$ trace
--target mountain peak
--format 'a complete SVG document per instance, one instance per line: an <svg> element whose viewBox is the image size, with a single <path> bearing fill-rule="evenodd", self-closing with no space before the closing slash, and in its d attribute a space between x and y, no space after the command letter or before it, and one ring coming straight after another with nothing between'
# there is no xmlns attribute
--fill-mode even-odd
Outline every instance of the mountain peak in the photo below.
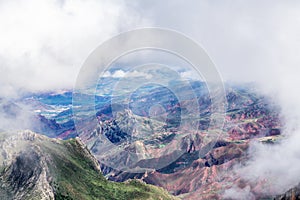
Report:
<svg viewBox="0 0 300 200"><path fill-rule="evenodd" d="M114 183L105 179L101 173L98 162L89 151L79 138L67 140L52 139L35 133L29 130L25 130L11 135L2 132L0 140L2 164L0 168L0 198L9 200L12 199L43 199L47 200L58 199L160 199L176 199L163 190L154 186L149 186L143 183L138 183L135 181L130 181L126 183Z"/></svg>

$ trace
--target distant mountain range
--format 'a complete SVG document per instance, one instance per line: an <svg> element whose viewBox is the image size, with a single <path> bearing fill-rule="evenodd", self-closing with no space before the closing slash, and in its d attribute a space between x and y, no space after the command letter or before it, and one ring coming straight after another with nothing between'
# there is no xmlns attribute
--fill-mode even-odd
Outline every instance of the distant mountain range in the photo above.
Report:
<svg viewBox="0 0 300 200"><path fill-rule="evenodd" d="M47 192L38 187L40 175L30 179L28 174L24 175L25 179L20 187L13 184L21 180L12 176L12 169L19 170L25 173L29 168L24 169L18 164L16 159L21 155L21 162L32 162L33 158L20 152L12 154L9 164L5 164L2 173L2 195L8 195L16 194L15 198L23 198L25 194L35 195L35 191L42 191L50 194L58 199L91 199L95 198L112 199L126 199L135 197L139 199L151 198L156 199L173 199L165 191L139 182L127 183L113 183L105 180L99 173L99 169L107 179L117 182L126 182L132 179L138 179L146 183L162 187L170 193L182 199L222 199L225 191L234 185L238 185L242 189L247 186L257 199L291 199L299 197L299 190L297 186L285 194L279 195L275 193L266 195L264 191L268 186L261 182L257 185L252 185L234 173L234 165L246 163L249 158L248 151L250 141L256 141L271 145L281 140L281 129L282 125L279 117L280 109L277 105L255 91L251 85L236 86L232 85L226 85L226 93L227 103L224 128L220 130L215 130L211 126L212 104L210 95L204 83L198 82L192 82L193 93L179 85L177 89L186 99L178 99L174 93L164 87L146 87L131 94L130 99L126 99L122 96L94 96L94 108L77 105L76 112L85 117L80 118L72 112L72 92L36 94L26 97L15 102L6 102L1 104L3 113L13 119L21 113L25 112L22 108L23 103L29 106L26 112L30 112L31 121L39 126L19 128L28 128L52 138L58 138L63 140L51 139L28 132L15 136L17 141L30 137L35 139L24 139L29 145L31 154L42 157L36 150L34 145L43 150L42 155L50 151L50 157L45 156L45 161L42 167L50 171L51 181L45 182ZM185 106L194 101L189 97L195 97L198 104L197 129L182 129L182 123L189 114ZM69 171L83 178L89 177L82 182L73 179L70 174L65 178ZM85 132L76 132L76 120L85 128ZM95 190L104 192L103 188L108 189L107 196L101 198ZM220 136L212 140L206 139L217 131ZM79 160L83 153L88 156L87 160ZM90 123L92 118L96 118L97 124ZM83 98L90 98L89 94L83 94ZM138 187L135 189L123 189L127 187ZM28 184L32 179L37 180L32 184ZM152 196L155 192L162 197ZM3 140L2 144L6 144L8 140ZM15 188L21 188L18 193ZM3 161L8 162L6 156ZM64 179L57 178L57 174ZM92 194L90 197L86 191ZM81 139L71 139L77 137ZM136 191L131 193L127 191Z"/></svg>

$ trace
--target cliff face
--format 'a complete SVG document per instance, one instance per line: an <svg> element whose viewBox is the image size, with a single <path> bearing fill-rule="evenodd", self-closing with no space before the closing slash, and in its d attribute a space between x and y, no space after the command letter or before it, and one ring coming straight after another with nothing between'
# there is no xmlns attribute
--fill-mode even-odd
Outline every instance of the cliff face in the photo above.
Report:
<svg viewBox="0 0 300 200"><path fill-rule="evenodd" d="M300 184L298 184L298 185L284 193L284 194L279 195L274 198L274 200L299 200L300 198Z"/></svg>
<svg viewBox="0 0 300 200"><path fill-rule="evenodd" d="M1 160L2 164L1 169L1 177L0 181L1 187L1 196L5 197L5 199L54 199L54 191L50 184L51 182L51 178L48 163L50 156L44 153L40 145L41 145L43 141L46 143L54 142L56 140L51 140L45 137L40 136L30 131L26 131L10 136L8 134L1 134Z"/></svg>
<svg viewBox="0 0 300 200"><path fill-rule="evenodd" d="M79 139L74 139L66 141L48 138L34 133L30 131L24 131L11 136L8 134L1 134L0 143L0 159L1 165L0 172L0 199L40 199L106 199L175 199L162 189L152 186L147 185L139 181L129 181L125 183L116 183L108 181L102 176L98 163L90 153L84 146Z"/></svg>

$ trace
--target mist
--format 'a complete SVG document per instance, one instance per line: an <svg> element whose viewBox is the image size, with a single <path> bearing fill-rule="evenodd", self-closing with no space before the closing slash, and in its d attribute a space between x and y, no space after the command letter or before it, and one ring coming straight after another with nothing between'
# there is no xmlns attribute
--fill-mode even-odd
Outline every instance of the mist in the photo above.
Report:
<svg viewBox="0 0 300 200"><path fill-rule="evenodd" d="M32 122L33 116L34 118L34 113L30 112L30 108L27 106L23 104L18 104L18 105L12 102L2 99L1 98L0 105L0 131L15 131L25 129L31 129L35 126Z"/></svg>
<svg viewBox="0 0 300 200"><path fill-rule="evenodd" d="M141 25L145 22L122 0L112 1L104 0L98 1L94 0L84 1L80 0L70 1L57 0L57 1L48 0L44 1L32 0L26 2L12 1L0 1L0 25L1 23L0 38L0 97L17 97L27 92L36 92L48 90L67 89L72 89L76 79L77 75L82 64L91 51L104 41L121 31L133 28L137 24Z"/></svg>
<svg viewBox="0 0 300 200"><path fill-rule="evenodd" d="M224 1L220 2L210 1L192 1L188 2L178 1L169 1L165 4L153 3L148 1L147 7L144 3L134 4L143 10L147 15L152 17L156 25L163 26L181 31L194 39L205 48L215 63L224 80L238 84L242 82L256 82L258 91L280 106L283 125L282 132L284 139L276 145L265 145L257 143L251 143L249 152L251 159L244 165L235 165L235 172L244 179L249 180L254 186L265 180L265 193L272 195L281 193L300 183L300 144L300 95L299 91L300 79L300 2L296 1L246 1L240 2ZM255 198L249 187L241 188L235 186L226 192L224 197L231 198L242 197L247 200ZM166 10L176 10L176 14L169 14Z"/></svg>
<svg viewBox="0 0 300 200"><path fill-rule="evenodd" d="M299 89L300 81L299 77L300 63L299 57L297 58L290 57L291 59L285 66L273 65L274 69L272 72L272 79L260 80L260 86L261 92L272 99L276 104L280 105L281 111L281 119L283 126L281 131L283 136L277 143L272 145L255 142L252 143L248 152L250 159L246 164L236 166L235 171L238 175L253 185L261 184L263 194L268 195L277 195L285 192L300 183L300 147L299 143L300 139L300 96ZM239 188L250 200L254 195L250 190L246 190ZM225 192L227 197L234 197L229 195L232 191L232 189Z"/></svg>
<svg viewBox="0 0 300 200"><path fill-rule="evenodd" d="M24 92L33 92L73 87L81 65L92 50L107 39L123 31L146 26L154 26L176 30L192 38L204 48L216 65L224 80L237 83L244 82L256 82L261 93L269 97L281 107L282 121L284 125L282 132L284 139L278 144L270 146L252 142L249 152L251 159L244 165L236 166L235 172L245 179L250 181L254 184L262 180L272 184L271 189L266 191L272 194L284 192L300 182L300 144L300 94L299 90L300 82L300 1L285 1L232 1L226 0L221 2L211 1L182 1L178 0L166 1L123 1L82 1L32 1L22 3L15 1L0 2L0 21L1 25L0 52L0 97L15 97ZM225 192L227 198L243 194L246 200L254 197L250 189L235 187ZM0 116L4 127L14 124ZM121 76L118 74L107 74L107 76Z"/></svg>

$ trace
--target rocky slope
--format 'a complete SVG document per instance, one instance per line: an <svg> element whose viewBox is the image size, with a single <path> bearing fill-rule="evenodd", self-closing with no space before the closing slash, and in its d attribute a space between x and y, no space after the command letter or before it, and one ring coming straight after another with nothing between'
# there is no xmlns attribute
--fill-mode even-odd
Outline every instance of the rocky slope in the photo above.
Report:
<svg viewBox="0 0 300 200"><path fill-rule="evenodd" d="M295 187L289 190L283 194L279 195L274 198L274 200L299 200L300 198L300 184Z"/></svg>
<svg viewBox="0 0 300 200"><path fill-rule="evenodd" d="M199 151L195 151L187 152L174 162L164 168L147 173L132 173L120 172L109 173L110 179L116 181L122 181L128 179L136 178L141 179L147 183L157 185L164 188L173 194L183 199L194 200L198 200L223 199L224 191L231 188L233 186L237 186L242 189L249 186L249 190L252 191L256 199L261 199L265 198L270 199L274 197L264 195L264 185L250 185L246 181L241 179L235 172L234 167L235 165L244 163L248 159L247 150L248 149L250 140L243 140L238 141L218 141L210 151L204 157L199 157ZM280 138L277 136L270 136L257 139L259 142L268 143L272 143ZM103 169L109 171L104 166Z"/></svg>
<svg viewBox="0 0 300 200"><path fill-rule="evenodd" d="M176 199L163 190L154 186L149 186L142 182L135 180L124 183L116 183L108 181L102 176L98 163L79 139L73 139L64 141L55 139L51 139L34 133L30 131L23 131L17 134L1 133L0 144L0 159L1 163L0 174L0 199L29 199L77 199L172 199Z"/></svg>
<svg viewBox="0 0 300 200"><path fill-rule="evenodd" d="M79 120L85 130L77 134L101 163L101 169L104 175L111 180L122 182L133 178L137 178L151 184L161 186L173 194L185 199L222 199L224 191L236 184L241 190L248 189L259 198L265 198L262 194L263 184L250 185L235 174L234 167L248 160L247 150L249 143L254 140L271 144L279 138L281 125L280 121L279 110L272 102L255 92L251 86L228 86L226 90L228 103L224 128L221 132L222 137L216 141L206 142L206 137L215 132L214 127L209 130L211 113L211 102L209 94L202 83L193 83L192 86L196 95L199 106L199 127L198 131L188 130L179 130L181 116L189 116L185 106L193 103L190 98L184 98L181 102L169 91L164 88L153 88L141 93L133 93L126 105L118 100L111 101L99 96L95 96L95 107L98 124L97 128L91 122L91 110L82 106L82 112L86 118ZM65 110L55 117L58 121L66 121L70 116L70 110ZM146 168L147 172L128 172L124 167L128 165L132 168ZM65 124L71 130L58 136L62 138L72 137L72 124ZM177 89L186 97L192 96L189 91L179 85ZM53 96L46 95L45 97L53 102ZM179 157L174 149L180 151ZM105 165L110 162L111 166Z"/></svg>
<svg viewBox="0 0 300 200"><path fill-rule="evenodd" d="M242 188L246 187L247 183L235 174L234 166L242 163L248 160L247 150L250 142L254 140L266 143L272 143L279 138L281 125L279 119L278 110L270 107L270 102L263 98L247 91L233 90L228 92L227 98L229 103L226 117L226 121L223 132L223 137L218 140L211 143L204 143L205 137L211 133L205 127L206 121L200 123L200 131L192 133L185 137L177 137L186 134L173 127L158 129L157 126L164 127L164 124L152 124L153 120L146 124L148 117L137 115L127 110L122 113L117 113L116 118L108 118L106 114L104 119L99 121L99 127L91 134L80 136L99 160L101 164L103 156L99 159L98 154L102 154L101 147L103 145L101 137L104 136L115 145L119 145L122 149L132 149L139 154L145 155L145 157L140 157L136 165L150 167L167 159L173 156L170 154L163 154L163 148L170 143L170 148L176 148L181 150L183 154L161 168L149 170L144 173L131 173L120 170L116 170L102 163L101 168L104 174L111 180L119 182L134 178L141 179L147 183L163 187L173 194L185 199L222 199L224 191L234 185L238 185ZM117 152L105 155L103 157L117 159L119 163L128 162L128 156L123 152ZM264 198L262 185L250 185L248 189L255 194L257 198ZM148 159L147 155L167 155L161 159ZM136 127L138 123L138 129L134 131L126 129L126 127ZM140 137L133 138L131 132ZM141 134L150 133L148 138ZM135 139L132 144L130 139ZM202 150L207 148L207 152Z"/></svg>

